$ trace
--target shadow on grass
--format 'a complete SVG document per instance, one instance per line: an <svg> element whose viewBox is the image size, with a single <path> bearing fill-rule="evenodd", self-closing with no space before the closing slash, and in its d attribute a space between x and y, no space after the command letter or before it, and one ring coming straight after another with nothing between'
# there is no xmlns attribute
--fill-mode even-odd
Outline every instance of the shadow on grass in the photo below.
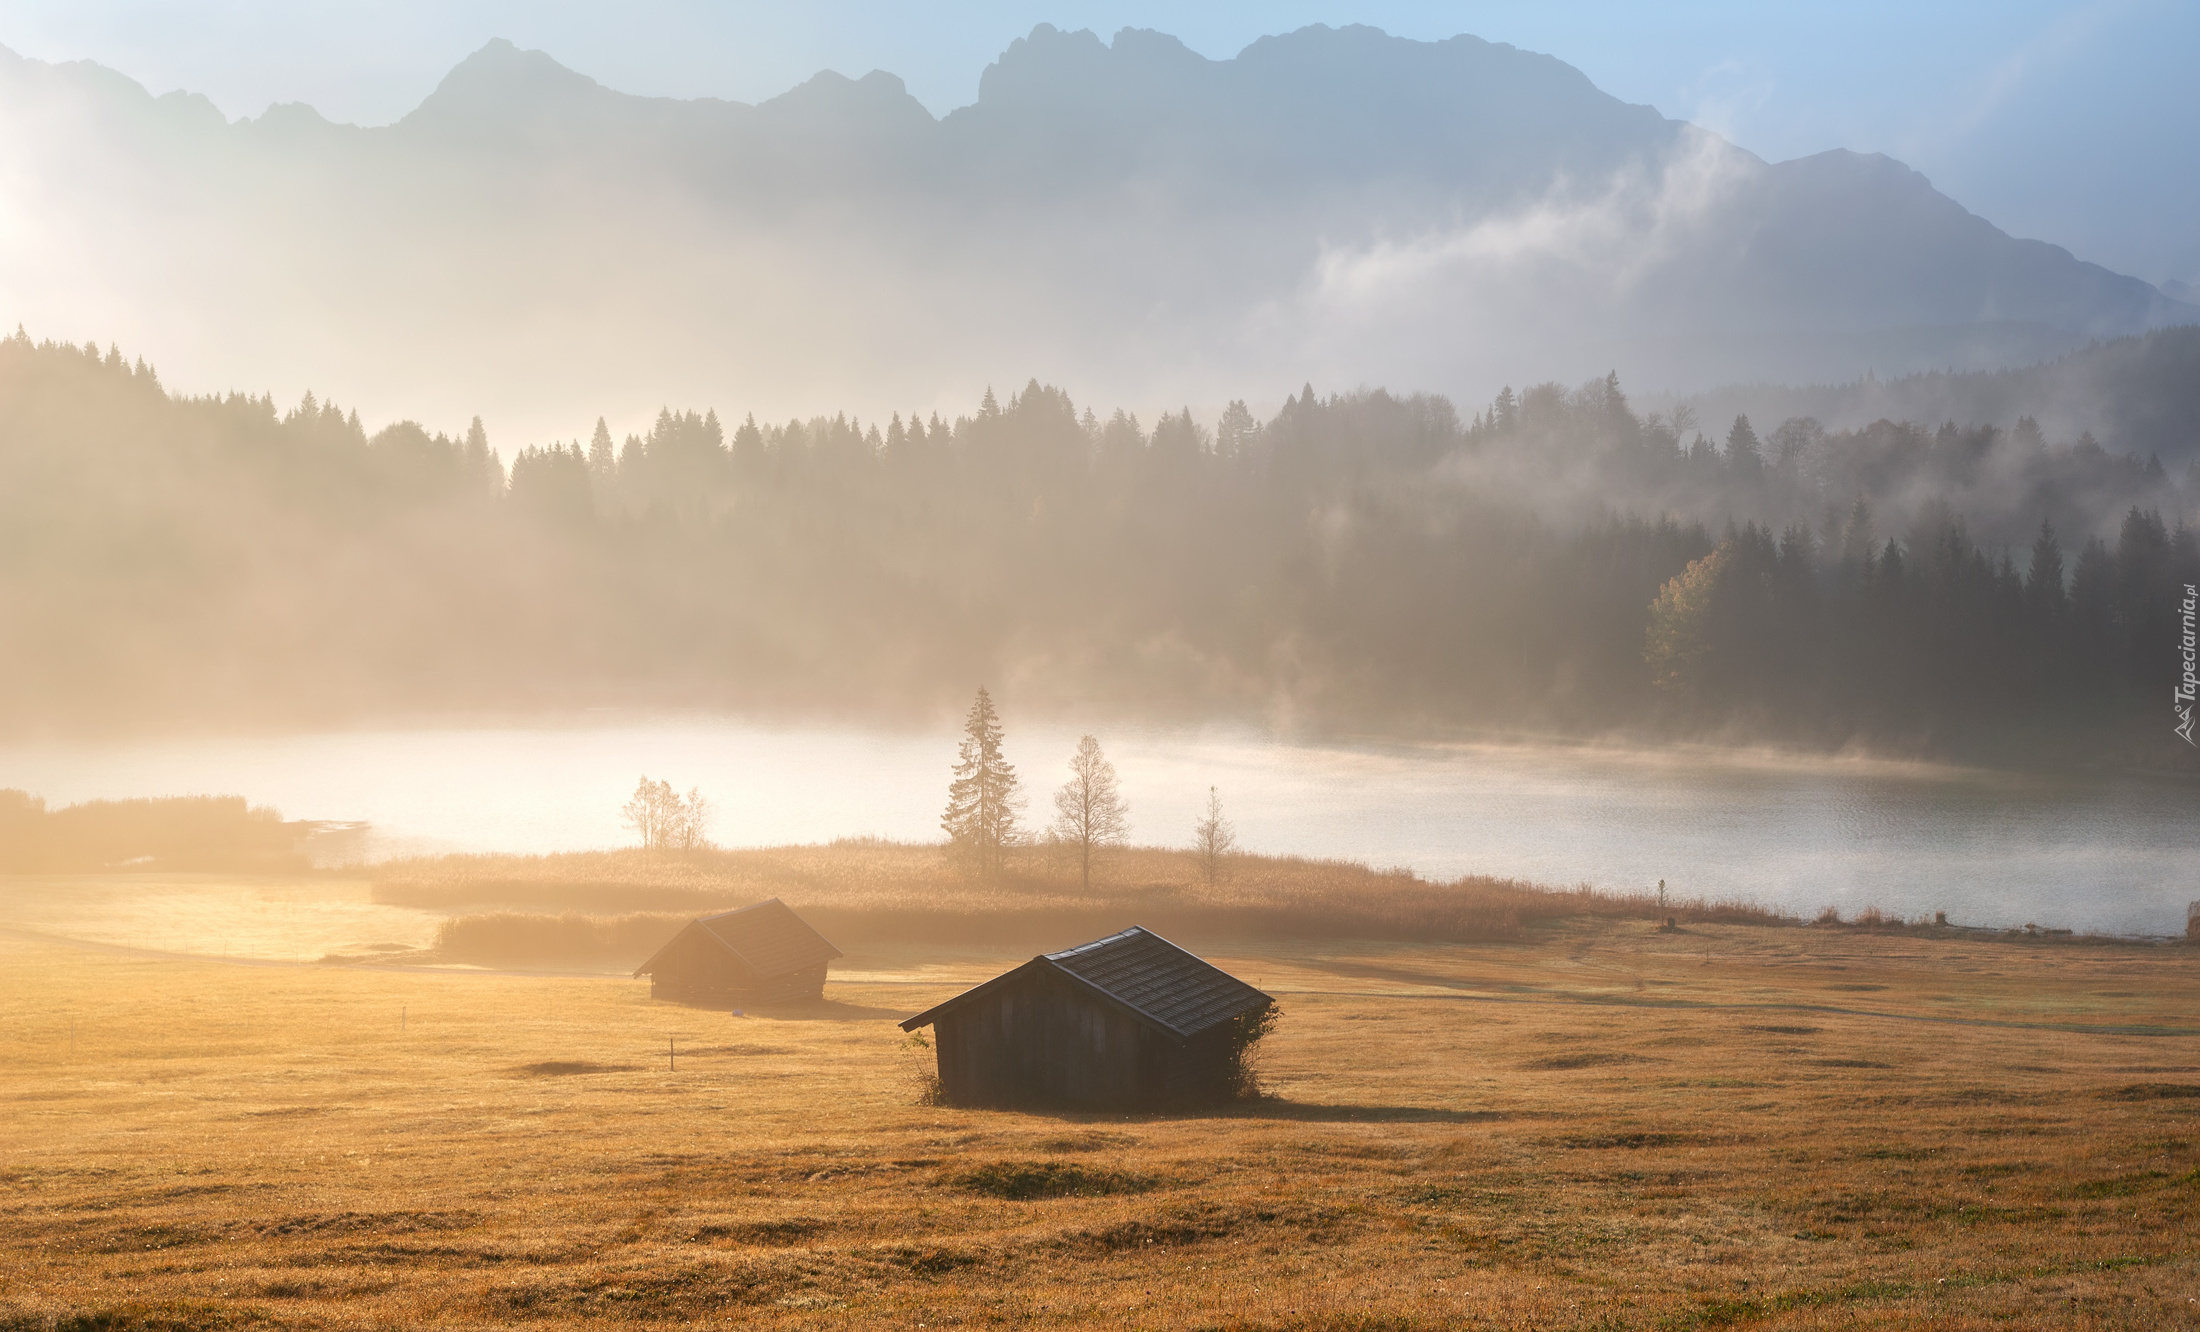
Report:
<svg viewBox="0 0 2200 1332"><path fill-rule="evenodd" d="M967 1109L992 1110L1067 1124L1161 1123L1221 1119L1319 1123L1376 1122L1399 1123L1475 1123L1514 1119L1510 1112L1490 1110L1452 1110L1428 1107L1302 1102L1264 1097L1256 1100L1172 1108L1127 1108L1105 1109L1032 1103L1028 1104L956 1107Z"/></svg>
<svg viewBox="0 0 2200 1332"><path fill-rule="evenodd" d="M1211 1111L1217 1117L1307 1122L1475 1123L1503 1120L1513 1117L1507 1112L1492 1110L1459 1110L1429 1107L1335 1103L1301 1102L1278 1098L1264 1097Z"/></svg>
<svg viewBox="0 0 2200 1332"><path fill-rule="evenodd" d="M786 1021L873 1021L882 1019L898 1021L908 1016L907 1010L846 1003L836 1000L820 999L749 1007L741 1010L744 1016Z"/></svg>
<svg viewBox="0 0 2200 1332"><path fill-rule="evenodd" d="M1446 989L1502 993L1539 992L1545 987L1522 983L1518 978L1504 979L1440 974L1408 968L1335 959L1323 959L1318 961L1301 961L1301 965L1339 976L1428 986Z"/></svg>
<svg viewBox="0 0 2200 1332"><path fill-rule="evenodd" d="M639 1071L640 1066L631 1064L608 1064L582 1060L550 1060L519 1065L507 1071L516 1076L537 1077L554 1077Z"/></svg>

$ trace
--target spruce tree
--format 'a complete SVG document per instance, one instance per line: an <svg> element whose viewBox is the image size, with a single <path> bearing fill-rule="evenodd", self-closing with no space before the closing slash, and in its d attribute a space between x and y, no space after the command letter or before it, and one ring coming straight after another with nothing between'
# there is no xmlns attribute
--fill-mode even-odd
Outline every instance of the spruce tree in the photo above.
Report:
<svg viewBox="0 0 2200 1332"><path fill-rule="evenodd" d="M966 722L941 827L948 834L951 852L977 874L994 875L1001 869L1005 850L1017 841L1016 817L1020 802L1015 771L1002 755L1003 731L987 689L980 687Z"/></svg>
<svg viewBox="0 0 2200 1332"><path fill-rule="evenodd" d="M506 477L502 463L489 447L481 418L477 415L471 421L464 443L464 456L467 469L486 493L492 496L499 495L505 490Z"/></svg>
<svg viewBox="0 0 2200 1332"><path fill-rule="evenodd" d="M1726 454L1729 467L1744 482L1757 480L1763 472L1763 458L1760 443L1746 415L1738 415L1729 431L1726 442Z"/></svg>
<svg viewBox="0 0 2200 1332"><path fill-rule="evenodd" d="M1246 456L1259 432L1259 425L1243 400L1232 400L1220 417L1216 432L1216 451L1222 458L1235 459Z"/></svg>
<svg viewBox="0 0 2200 1332"><path fill-rule="evenodd" d="M2064 558L2057 538L2050 524L2043 519L2040 532L2033 545L2026 587L2027 592L2037 609L2049 615L2061 611L2065 598L2065 573Z"/></svg>
<svg viewBox="0 0 2200 1332"><path fill-rule="evenodd" d="M597 486L608 487L616 475L616 460L611 436L604 418L600 416L594 428L587 454L588 469L592 480Z"/></svg>
<svg viewBox="0 0 2200 1332"><path fill-rule="evenodd" d="M1491 418L1494 430L1501 435L1511 434L1518 425L1518 402L1510 386L1506 385L1494 401L1491 410Z"/></svg>

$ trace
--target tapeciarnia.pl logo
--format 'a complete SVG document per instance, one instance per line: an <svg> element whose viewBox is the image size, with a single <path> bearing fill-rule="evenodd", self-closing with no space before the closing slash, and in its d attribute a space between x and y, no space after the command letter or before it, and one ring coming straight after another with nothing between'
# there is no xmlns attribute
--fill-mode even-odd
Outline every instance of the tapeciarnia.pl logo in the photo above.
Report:
<svg viewBox="0 0 2200 1332"><path fill-rule="evenodd" d="M2182 667L2181 679L2174 692L2173 704L2178 720L2174 731L2190 745L2200 746L2194 739L2194 699L2200 692L2200 677L2196 677L2196 660L2200 660L2200 642L2196 642L2196 609L2200 609L2200 585L2188 584L2184 586L2184 598L2181 604L2181 626L2180 651Z"/></svg>

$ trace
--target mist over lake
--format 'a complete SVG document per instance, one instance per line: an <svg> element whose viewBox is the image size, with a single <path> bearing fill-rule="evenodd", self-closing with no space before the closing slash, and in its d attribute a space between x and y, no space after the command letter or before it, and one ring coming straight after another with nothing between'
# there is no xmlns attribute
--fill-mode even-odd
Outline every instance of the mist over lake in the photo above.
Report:
<svg viewBox="0 0 2200 1332"><path fill-rule="evenodd" d="M1751 899L1800 914L1871 907L1913 918L1944 910L1955 923L2164 935L2182 929L2186 900L2200 894L2200 843L2192 784L2180 778L2040 776L1933 765L1769 754L1516 745L1314 745L1276 741L1243 729L1102 731L1130 805L1134 842L1186 844L1210 785L1217 787L1248 851L1360 860L1444 879L1474 873L1631 891L1665 880L1676 896ZM17 744L0 755L7 781L60 802L152 794L240 793L296 819L367 820L369 858L416 851L561 852L626 844L618 810L642 774L701 791L715 803L712 838L727 847L817 842L852 836L934 841L955 744L951 731L768 727L726 718L681 718L540 729L398 730L101 744ZM1032 799L1027 826L1058 782L1079 731L1063 726L1010 727L1006 749Z"/></svg>

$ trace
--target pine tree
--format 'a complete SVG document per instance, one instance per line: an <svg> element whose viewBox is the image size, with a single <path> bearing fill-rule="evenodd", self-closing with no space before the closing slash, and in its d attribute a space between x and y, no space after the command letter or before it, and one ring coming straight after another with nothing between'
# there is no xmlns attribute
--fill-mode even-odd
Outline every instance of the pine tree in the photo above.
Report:
<svg viewBox="0 0 2200 1332"><path fill-rule="evenodd" d="M762 474L767 463L767 443L751 412L734 434L731 445L731 452L736 472L742 476L752 478Z"/></svg>
<svg viewBox="0 0 2200 1332"><path fill-rule="evenodd" d="M2048 613L2059 612L2065 600L2064 559L2059 543L2050 524L2045 519L2033 546L2026 586L2027 593L2037 607Z"/></svg>
<svg viewBox="0 0 2200 1332"><path fill-rule="evenodd" d="M1602 400L1605 430L1613 441L1625 445L1639 444L1642 425L1631 410L1627 399L1620 385L1616 370L1612 370L1602 383L1600 396Z"/></svg>
<svg viewBox="0 0 2200 1332"><path fill-rule="evenodd" d="M1746 481L1753 481L1762 475L1763 459L1760 443L1746 415L1737 415L1725 442L1728 465L1738 477Z"/></svg>
<svg viewBox="0 0 2200 1332"><path fill-rule="evenodd" d="M1014 768L1002 756L1003 731L987 689L980 686L966 722L941 827L949 836L950 851L976 873L993 876L1001 869L1004 852L1017 841L1016 815L1021 805Z"/></svg>
<svg viewBox="0 0 2200 1332"><path fill-rule="evenodd" d="M616 460L611 436L604 418L599 417L590 441L587 457L588 469L592 482L599 487L607 487L614 478L616 470Z"/></svg>
<svg viewBox="0 0 2200 1332"><path fill-rule="evenodd" d="M489 447L484 426L480 417L476 415L471 421L464 443L464 455L466 466L486 494L499 495L504 491L506 479L503 464Z"/></svg>
<svg viewBox="0 0 2200 1332"><path fill-rule="evenodd" d="M1244 400L1232 400L1220 417L1216 432L1216 452L1225 459L1237 459L1248 454L1260 428Z"/></svg>
<svg viewBox="0 0 2200 1332"><path fill-rule="evenodd" d="M1861 571L1872 562L1874 543L1872 507L1860 493L1854 500L1840 537L1840 557L1844 567L1853 571Z"/></svg>
<svg viewBox="0 0 2200 1332"><path fill-rule="evenodd" d="M1507 384L1493 402L1491 410L1492 425L1499 435L1510 434L1518 425L1518 404L1512 389Z"/></svg>
<svg viewBox="0 0 2200 1332"><path fill-rule="evenodd" d="M1055 794L1057 815L1051 831L1061 842L1073 845L1079 850L1082 888L1089 893L1093 858L1096 847L1121 844L1128 834L1128 807L1119 794L1116 773L1094 736L1084 735L1070 761L1071 778Z"/></svg>

